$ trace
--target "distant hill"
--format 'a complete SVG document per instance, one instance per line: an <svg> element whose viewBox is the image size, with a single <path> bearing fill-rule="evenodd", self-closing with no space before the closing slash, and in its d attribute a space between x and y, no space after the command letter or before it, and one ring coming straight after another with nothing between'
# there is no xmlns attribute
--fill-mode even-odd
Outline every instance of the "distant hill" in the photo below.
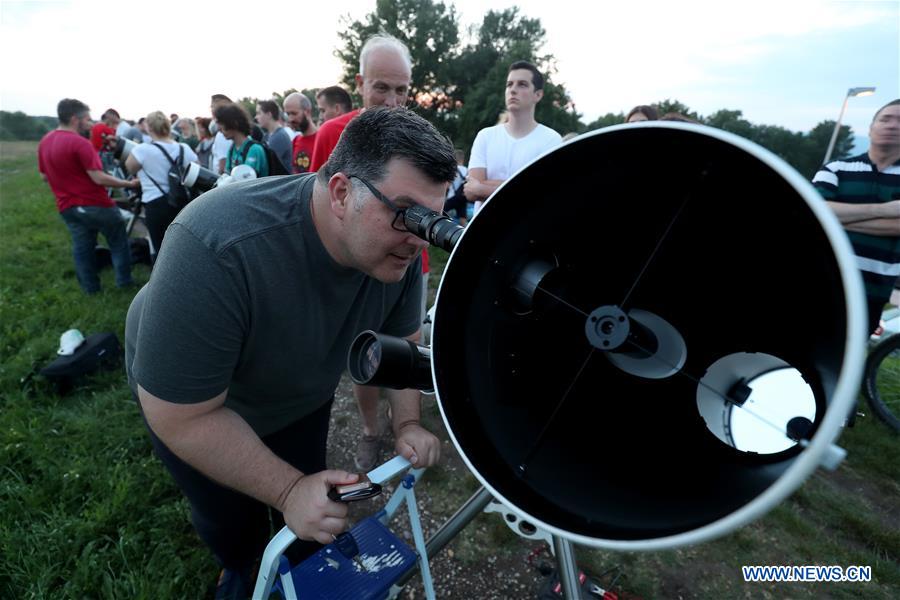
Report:
<svg viewBox="0 0 900 600"><path fill-rule="evenodd" d="M6 141L25 140L39 140L49 131L57 127L58 121L57 117L41 116L29 116L22 112L14 112L0 111L0 140Z"/></svg>

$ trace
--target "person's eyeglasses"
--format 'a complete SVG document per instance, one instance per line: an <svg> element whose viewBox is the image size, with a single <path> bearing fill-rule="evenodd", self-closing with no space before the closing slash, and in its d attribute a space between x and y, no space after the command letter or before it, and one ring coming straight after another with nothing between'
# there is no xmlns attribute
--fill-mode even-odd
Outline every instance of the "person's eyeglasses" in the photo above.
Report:
<svg viewBox="0 0 900 600"><path fill-rule="evenodd" d="M406 210L410 207L399 207L364 178L354 175L346 174L348 178L356 179L363 183L374 196L391 210L395 212L395 216L391 224L392 228L398 231L407 232L408 230L405 225L405 216Z"/></svg>

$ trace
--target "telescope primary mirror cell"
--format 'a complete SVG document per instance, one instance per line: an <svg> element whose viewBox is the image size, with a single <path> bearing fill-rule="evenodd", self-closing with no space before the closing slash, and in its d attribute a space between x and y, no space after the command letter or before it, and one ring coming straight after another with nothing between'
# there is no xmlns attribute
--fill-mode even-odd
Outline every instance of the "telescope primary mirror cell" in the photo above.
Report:
<svg viewBox="0 0 900 600"><path fill-rule="evenodd" d="M654 123L613 127L581 136L536 160L502 185L471 222L452 252L438 291L432 334L432 372L440 408L453 442L476 477L494 496L536 526L581 544L620 549L656 549L700 541L721 535L767 512L802 483L831 450L858 391L864 353L863 297L860 278L840 225L810 184L783 161L748 141L708 127ZM654 315L674 351L656 355L663 376L653 379L617 363L586 336L586 320L597 307L617 307L627 315ZM722 389L704 381L718 360L745 355L774 357L778 365L722 370ZM785 420L803 425L809 436L801 444L787 437ZM698 390L709 391L708 409L702 409Z"/></svg>

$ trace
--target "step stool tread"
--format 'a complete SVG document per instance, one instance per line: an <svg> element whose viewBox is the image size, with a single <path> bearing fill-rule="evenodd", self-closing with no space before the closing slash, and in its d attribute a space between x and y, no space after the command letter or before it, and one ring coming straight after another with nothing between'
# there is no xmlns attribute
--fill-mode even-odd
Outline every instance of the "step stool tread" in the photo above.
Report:
<svg viewBox="0 0 900 600"><path fill-rule="evenodd" d="M299 599L362 600L373 600L384 598L393 583L415 565L418 555L373 516L357 523L351 530L360 551L359 558L369 572L362 571L355 562L344 557L332 543L290 570Z"/></svg>

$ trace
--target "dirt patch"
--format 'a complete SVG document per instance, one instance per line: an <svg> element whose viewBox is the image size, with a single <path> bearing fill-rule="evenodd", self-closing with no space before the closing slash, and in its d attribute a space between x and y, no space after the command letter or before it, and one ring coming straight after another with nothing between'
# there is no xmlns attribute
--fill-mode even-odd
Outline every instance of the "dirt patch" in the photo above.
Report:
<svg viewBox="0 0 900 600"><path fill-rule="evenodd" d="M429 562L437 598L458 598L503 599L520 597L535 598L547 580L537 570L538 560L529 561L529 556L543 544L513 535L503 523L500 514L482 514L471 523L440 553ZM416 488L417 505L426 539L442 525L479 486L452 445L440 419L434 397L424 396L423 421L442 441L442 458L439 466L426 472ZM337 390L332 411L328 463L330 467L354 470L353 457L360 428L358 414L349 380L345 376ZM392 531L413 548L412 534L405 508L401 508L389 526ZM351 523L370 515L382 508L387 498L387 493L381 498L351 506ZM421 578L417 575L406 586L400 597L411 599L425 598ZM386 441L382 462L393 456L391 442Z"/></svg>

